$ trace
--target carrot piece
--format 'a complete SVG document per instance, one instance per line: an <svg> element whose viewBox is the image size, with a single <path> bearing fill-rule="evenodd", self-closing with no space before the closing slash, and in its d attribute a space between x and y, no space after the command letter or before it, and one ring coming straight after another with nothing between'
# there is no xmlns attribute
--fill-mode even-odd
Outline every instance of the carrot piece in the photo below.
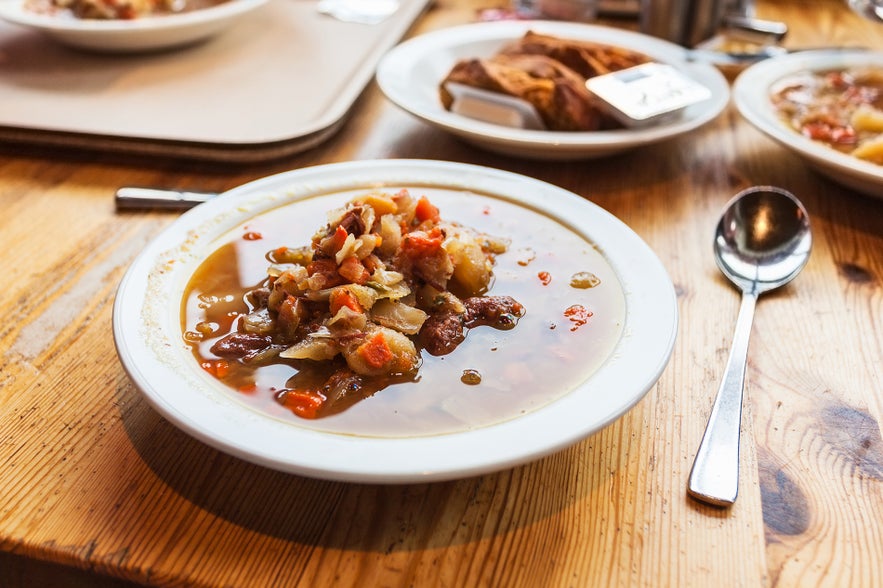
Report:
<svg viewBox="0 0 883 588"><path fill-rule="evenodd" d="M333 237L333 242L335 251L339 251L343 246L347 238L348 234L345 228L338 224Z"/></svg>
<svg viewBox="0 0 883 588"><path fill-rule="evenodd" d="M331 291L329 301L330 311L332 315L336 314L342 307L346 307L356 312L363 313L363 309L356 296L351 292L345 288L337 288Z"/></svg>
<svg viewBox="0 0 883 588"><path fill-rule="evenodd" d="M222 359L215 361L215 368L217 377L222 378L226 377L230 371L230 367L228 361Z"/></svg>
<svg viewBox="0 0 883 588"><path fill-rule="evenodd" d="M415 211L416 218L421 222L428 221L437 222L440 220L439 209L430 202L428 198L424 195L418 200Z"/></svg>
<svg viewBox="0 0 883 588"><path fill-rule="evenodd" d="M205 361L200 364L203 369L212 375L218 378L223 378L227 376L230 370L230 366L227 360L223 359L219 359L215 360Z"/></svg>
<svg viewBox="0 0 883 588"><path fill-rule="evenodd" d="M308 390L288 390L285 394L282 400L282 404L298 416L309 419L313 419L317 417L319 412L325 404L326 399L319 394Z"/></svg>
<svg viewBox="0 0 883 588"><path fill-rule="evenodd" d="M438 227L434 227L429 232L419 231L413 231L405 235L402 242L402 249L407 254L418 257L424 257L432 254L440 249L444 240L445 236L444 232Z"/></svg>
<svg viewBox="0 0 883 588"><path fill-rule="evenodd" d="M250 395L256 393L258 389L256 383L252 383L244 385L237 387L238 392L245 394L249 394Z"/></svg>
<svg viewBox="0 0 883 588"><path fill-rule="evenodd" d="M358 284L363 284L367 282L370 277L370 275L360 260L356 256L351 256L344 259L338 268L339 275L353 283Z"/></svg>
<svg viewBox="0 0 883 588"><path fill-rule="evenodd" d="M385 338L382 333L377 333L360 346L357 351L369 366L376 369L382 368L386 364L393 359L394 356Z"/></svg>

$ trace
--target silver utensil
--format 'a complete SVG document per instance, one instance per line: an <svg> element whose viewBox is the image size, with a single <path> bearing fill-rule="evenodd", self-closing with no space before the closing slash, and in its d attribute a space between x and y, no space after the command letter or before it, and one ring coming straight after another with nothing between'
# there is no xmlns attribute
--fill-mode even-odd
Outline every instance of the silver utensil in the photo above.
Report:
<svg viewBox="0 0 883 588"><path fill-rule="evenodd" d="M115 205L118 210L155 209L167 209L182 210L190 208L207 200L217 195L213 193L138 187L120 187L115 194Z"/></svg>
<svg viewBox="0 0 883 588"><path fill-rule="evenodd" d="M848 6L856 13L872 21L879 22L883 22L883 0L847 0Z"/></svg>
<svg viewBox="0 0 883 588"><path fill-rule="evenodd" d="M772 186L756 186L740 192L727 205L716 228L713 253L719 269L743 292L728 362L689 478L688 494L698 500L717 506L727 507L735 502L738 490L741 416L748 346L756 301L760 294L789 283L801 270L809 258L812 239L808 214L797 198L787 191Z"/></svg>
<svg viewBox="0 0 883 588"><path fill-rule="evenodd" d="M687 51L687 60L691 62L702 63L721 66L748 66L763 60L793 53L816 51L840 52L861 51L871 51L867 46L814 46L795 48L786 48L779 45L771 45L760 47L757 51L739 52L723 51L715 48L714 39L708 44L702 44L693 49Z"/></svg>

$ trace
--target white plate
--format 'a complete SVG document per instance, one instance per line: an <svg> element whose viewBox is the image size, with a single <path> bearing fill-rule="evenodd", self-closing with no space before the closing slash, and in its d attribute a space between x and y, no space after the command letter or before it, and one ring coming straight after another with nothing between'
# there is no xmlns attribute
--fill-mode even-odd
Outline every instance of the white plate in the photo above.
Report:
<svg viewBox="0 0 883 588"><path fill-rule="evenodd" d="M177 14L152 16L126 20L110 20L80 19L64 14L51 15L41 14L25 9L23 0L0 0L0 18L15 24L34 29L68 46L100 52L136 52L166 49L197 42L216 34L235 23L236 19L266 3L268 0L229 0L219 5Z"/></svg>
<svg viewBox="0 0 883 588"><path fill-rule="evenodd" d="M711 65L686 62L687 51L680 46L648 36L619 29L576 23L545 21L499 21L448 28L422 35L404 42L389 52L379 64L376 76L380 88L393 103L421 119L489 150L504 154L538 159L559 160L602 157L675 137L695 129L716 117L729 101L729 87L723 75ZM593 132L558 132L522 129L496 125L472 119L447 111L440 102L438 88L440 83L459 59L492 56L504 45L524 35L529 30L569 39L599 42L639 51L659 61L670 63L711 90L712 98L687 109L681 117L666 124L640 129L627 129Z"/></svg>
<svg viewBox="0 0 883 588"><path fill-rule="evenodd" d="M786 76L802 71L816 71L872 65L883 69L883 53L859 50L853 51L844 50L828 51L819 50L795 53L767 60L751 66L739 75L734 84L733 95L735 104L741 114L758 129L782 145L795 152L820 173L845 186L874 197L883 197L883 166L868 162L832 149L797 132L780 119L770 99L771 87Z"/></svg>
<svg viewBox="0 0 883 588"><path fill-rule="evenodd" d="M394 483L435 481L475 475L515 466L565 448L607 426L640 400L659 378L670 357L677 331L677 305L673 285L656 255L632 230L606 211L572 193L540 181L507 172L472 165L420 160L383 160L324 165L279 174L241 186L185 213L151 242L130 267L120 284L114 305L113 330L119 357L128 374L156 409L178 427L215 448L263 466L312 477L348 481ZM621 336L600 368L558 399L502 423L447 434L395 437L357 435L318 430L248 408L222 385L204 374L182 339L180 314L182 293L195 268L217 245L216 239L267 210L317 195L387 186L428 186L486 194L543 213L598 247L622 285L625 301L625 321ZM313 227L325 219L304 219Z"/></svg>

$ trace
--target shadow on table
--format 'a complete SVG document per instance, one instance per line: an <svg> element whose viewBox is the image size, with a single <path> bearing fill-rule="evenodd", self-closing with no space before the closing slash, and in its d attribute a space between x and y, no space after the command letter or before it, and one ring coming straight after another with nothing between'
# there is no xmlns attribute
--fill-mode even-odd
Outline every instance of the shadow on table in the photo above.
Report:
<svg viewBox="0 0 883 588"><path fill-rule="evenodd" d="M238 526L296 543L343 549L357 549L388 553L395 551L446 547L514 532L565 511L607 483L625 457L603 455L590 438L566 450L524 466L492 474L446 482L394 485L347 483L313 479L268 469L217 451L174 427L147 404L128 381L117 390L119 405L132 407L123 416L124 427L136 451L149 469L183 499ZM131 508L146 509L152 505L138 503Z"/></svg>

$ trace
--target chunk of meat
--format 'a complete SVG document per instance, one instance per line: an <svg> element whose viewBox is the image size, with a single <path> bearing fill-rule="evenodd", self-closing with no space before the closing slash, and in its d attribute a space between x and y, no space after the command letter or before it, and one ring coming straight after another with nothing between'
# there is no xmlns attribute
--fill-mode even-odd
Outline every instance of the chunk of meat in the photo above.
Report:
<svg viewBox="0 0 883 588"><path fill-rule="evenodd" d="M453 351L465 338L464 315L448 310L435 313L426 319L419 333L419 341L423 348L432 355L437 356L445 355Z"/></svg>
<svg viewBox="0 0 883 588"><path fill-rule="evenodd" d="M488 296L486 297L471 297L463 301L464 312L459 313L449 308L432 314L424 323L419 334L419 340L424 349L430 354L438 356L450 353L465 339L467 330L480 326L489 326L502 330L513 329L520 317L524 315L524 307L510 296Z"/></svg>
<svg viewBox="0 0 883 588"><path fill-rule="evenodd" d="M362 206L354 206L347 211L339 223L339 227L341 227L348 233L357 237L365 233L366 229L362 216Z"/></svg>
<svg viewBox="0 0 883 588"><path fill-rule="evenodd" d="M252 333L232 333L215 342L210 349L213 354L228 359L247 359L255 356L268 347L272 345L272 338L268 335L263 335Z"/></svg>
<svg viewBox="0 0 883 588"><path fill-rule="evenodd" d="M519 318L524 315L524 306L509 296L489 296L485 297L472 297L463 301L466 308L464 323L467 328L473 328L477 326L489 326L502 330L508 330L514 328Z"/></svg>

